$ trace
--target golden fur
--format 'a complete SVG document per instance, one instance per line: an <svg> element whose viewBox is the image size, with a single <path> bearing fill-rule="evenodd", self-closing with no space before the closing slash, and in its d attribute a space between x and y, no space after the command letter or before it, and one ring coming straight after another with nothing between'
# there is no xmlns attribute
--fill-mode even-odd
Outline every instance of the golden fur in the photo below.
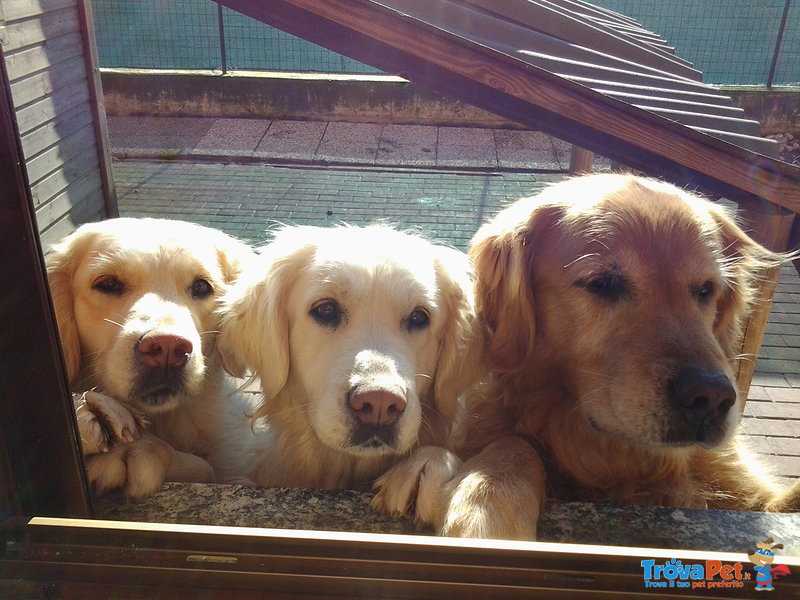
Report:
<svg viewBox="0 0 800 600"><path fill-rule="evenodd" d="M220 345L227 370L240 377L247 369L260 379L264 399L255 421L259 427L247 476L258 485L330 488L368 488L376 476L423 443L442 444L458 409L457 397L470 383L480 356L468 259L465 254L383 226L347 227L287 227L277 232L273 241L263 250L260 266L247 272L225 300ZM393 402L394 417L369 423L356 399Z"/></svg>
<svg viewBox="0 0 800 600"><path fill-rule="evenodd" d="M719 206L667 184L633 176L593 175L555 184L536 197L519 200L478 231L469 250L476 270L478 314L486 328L485 360L492 374L474 395L462 455L469 458L462 466L449 457L450 480L438 494L437 506L420 519L434 523L443 535L532 539L544 500L588 500L629 504L795 511L800 505L800 486L783 493L734 435L744 400L735 394L734 366L744 321L754 300L760 271L782 260L748 238Z"/></svg>
<svg viewBox="0 0 800 600"><path fill-rule="evenodd" d="M165 481L213 481L213 470L206 460L213 453L224 399L230 394L215 346L220 321L216 309L222 292L234 282L242 267L254 255L247 246L218 231L188 223L170 220L122 218L84 225L54 248L46 263L69 380L73 392L90 481L98 492L120 487L129 495L140 496L154 492ZM169 358L158 344L173 344L174 358Z"/></svg>

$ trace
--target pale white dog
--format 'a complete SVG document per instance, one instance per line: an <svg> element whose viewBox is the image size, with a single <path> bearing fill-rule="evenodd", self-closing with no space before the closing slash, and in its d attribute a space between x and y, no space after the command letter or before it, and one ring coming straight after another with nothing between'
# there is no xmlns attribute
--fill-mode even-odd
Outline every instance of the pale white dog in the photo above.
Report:
<svg viewBox="0 0 800 600"><path fill-rule="evenodd" d="M156 491L164 481L212 481L216 478L209 461L216 451L217 438L225 428L220 425L232 391L215 349L220 317L217 309L221 293L236 280L244 264L255 256L248 246L219 231L180 221L122 218L84 225L54 248L46 263L70 384L73 392L89 478L97 493L120 487L130 496L142 496Z"/></svg>
<svg viewBox="0 0 800 600"><path fill-rule="evenodd" d="M473 305L471 271L465 254L385 226L323 228L306 226L283 228L263 251L259 267L247 271L224 300L220 348L226 368L238 377L248 370L260 379L263 395L253 453L244 471L256 485L368 489L380 474L424 443L443 447L458 410L458 396L475 379L480 352L480 336Z"/></svg>

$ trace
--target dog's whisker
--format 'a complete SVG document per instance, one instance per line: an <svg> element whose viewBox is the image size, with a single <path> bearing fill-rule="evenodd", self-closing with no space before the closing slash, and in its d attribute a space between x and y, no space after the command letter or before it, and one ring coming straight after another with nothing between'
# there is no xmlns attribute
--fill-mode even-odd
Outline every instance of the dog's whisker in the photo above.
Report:
<svg viewBox="0 0 800 600"><path fill-rule="evenodd" d="M103 321L107 322L116 326L121 329L125 328L123 324L113 320L109 318L104 318Z"/></svg>

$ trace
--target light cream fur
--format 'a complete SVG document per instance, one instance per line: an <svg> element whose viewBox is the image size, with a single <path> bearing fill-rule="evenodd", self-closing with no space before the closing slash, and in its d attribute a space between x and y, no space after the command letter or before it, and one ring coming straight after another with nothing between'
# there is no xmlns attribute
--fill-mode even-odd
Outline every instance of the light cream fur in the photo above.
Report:
<svg viewBox="0 0 800 600"><path fill-rule="evenodd" d="M120 218L85 225L56 245L46 262L69 380L74 396L90 481L98 492L122 487L127 495L140 496L154 492L165 481L212 481L215 476L207 460L213 453L223 405L232 389L220 364L216 343L220 318L216 310L222 293L238 276L244 263L254 256L246 245L216 230L173 220ZM156 398L144 388L142 363L137 350L140 338L151 332L180 336L192 343L187 362L174 377L179 385L172 393ZM199 294L191 288L200 279L210 284L210 295ZM150 378L149 385L159 385L157 378Z"/></svg>
<svg viewBox="0 0 800 600"><path fill-rule="evenodd" d="M593 175L555 184L536 197L519 200L479 230L470 245L477 276L476 304L486 332L485 360L493 373L474 394L462 456L468 459L461 467L448 463L455 476L442 486L436 510L424 517L445 535L532 539L545 496L557 500L589 500L628 504L768 510L800 509L800 485L784 492L735 434L744 399L732 392L730 409L691 426L670 391L684 368L700 369L732 384L742 326L754 302L760 272L782 260L752 241L719 206L663 182L623 175Z"/></svg>
<svg viewBox="0 0 800 600"><path fill-rule="evenodd" d="M369 227L287 227L277 232L272 242L263 249L260 266L248 271L225 299L220 346L226 368L237 377L250 372L260 379L264 401L256 416L259 435L247 476L258 485L329 488L368 488L379 474L423 444L445 444L451 424L459 411L458 396L475 379L481 341L475 319L470 268L465 254L377 224ZM350 394L359 389L381 390L403 398L406 405L397 422L383 430L387 439L363 439L364 432L347 403ZM341 318L338 323L323 324L314 315L316 306L339 307ZM416 329L408 324L420 311L429 317L428 325Z"/></svg>

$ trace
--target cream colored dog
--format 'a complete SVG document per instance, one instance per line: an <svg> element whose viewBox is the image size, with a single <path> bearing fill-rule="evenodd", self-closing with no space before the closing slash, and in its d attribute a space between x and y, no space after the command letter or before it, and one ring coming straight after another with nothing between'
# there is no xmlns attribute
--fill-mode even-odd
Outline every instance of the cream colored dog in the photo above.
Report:
<svg viewBox="0 0 800 600"><path fill-rule="evenodd" d="M438 491L409 488L403 481L415 477L413 465L406 463L401 478L389 473L382 484L389 495L423 493L439 500L418 519L434 524L443 535L533 539L545 499L704 508L791 510L800 509L800 484L783 491L735 436L743 401L736 390L734 373L742 327L753 304L758 278L765 268L783 260L752 241L719 206L669 184L628 176L595 174L554 185L536 197L519 200L479 230L470 246L477 277L476 304L487 333L485 359L493 374L476 390L461 455L469 459L461 467L452 455L440 466L454 477ZM395 513L410 514L414 499L407 496L392 507Z"/></svg>
<svg viewBox="0 0 800 600"><path fill-rule="evenodd" d="M219 327L218 303L222 292L237 279L243 264L254 255L246 245L216 230L184 222L167 220L122 218L84 225L54 248L46 263L71 387L75 393L77 416L90 480L97 492L122 487L127 495L140 496L155 492L164 481L213 481L215 475L206 459L214 453L224 403L233 388L226 384L215 345Z"/></svg>
<svg viewBox="0 0 800 600"><path fill-rule="evenodd" d="M347 227L288 227L278 232L263 252L259 268L248 271L225 299L220 347L227 370L240 377L247 369L260 378L264 402L256 417L265 417L266 425L246 475L258 485L329 488L369 488L377 476L422 444L444 445L458 409L458 396L475 376L480 340L475 320L468 258L462 253L383 226Z"/></svg>

